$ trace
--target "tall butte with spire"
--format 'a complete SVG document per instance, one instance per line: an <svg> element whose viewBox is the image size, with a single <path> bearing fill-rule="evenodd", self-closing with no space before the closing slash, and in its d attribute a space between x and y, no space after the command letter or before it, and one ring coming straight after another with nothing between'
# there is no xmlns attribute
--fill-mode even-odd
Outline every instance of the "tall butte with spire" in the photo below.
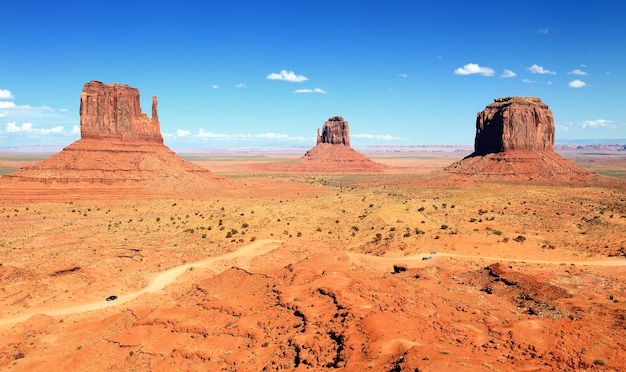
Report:
<svg viewBox="0 0 626 372"><path fill-rule="evenodd" d="M444 169L448 174L479 179L567 181L590 179L597 175L581 168L554 152L554 144L555 128L553 115L547 104L543 103L540 98L513 96L511 97L497 98L482 111L477 113L474 153Z"/></svg>
<svg viewBox="0 0 626 372"><path fill-rule="evenodd" d="M139 90L124 84L105 84L99 81L90 81L84 85L80 100L80 122L81 138L63 149L61 152L32 165L22 168L11 175L4 175L0 181L0 192L13 187L13 195L28 199L54 198L66 193L79 197L83 195L100 195L112 198L123 198L128 196L145 197L172 195L182 192L203 194L218 188L218 179L207 170L180 158L163 143L157 111L158 107L157 97L152 98L152 118L141 111Z"/></svg>

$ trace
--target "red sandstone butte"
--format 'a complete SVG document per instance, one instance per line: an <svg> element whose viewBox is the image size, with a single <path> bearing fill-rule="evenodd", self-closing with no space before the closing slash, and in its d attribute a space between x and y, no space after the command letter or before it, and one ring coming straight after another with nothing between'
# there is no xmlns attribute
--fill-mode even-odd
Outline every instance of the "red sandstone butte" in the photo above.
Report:
<svg viewBox="0 0 626 372"><path fill-rule="evenodd" d="M349 130L349 126L348 122L344 120L343 116L336 116L328 119L323 125L321 135L318 127L317 140L317 144L323 143L327 143L335 145L343 145L350 146Z"/></svg>
<svg viewBox="0 0 626 372"><path fill-rule="evenodd" d="M598 176L581 168L554 152L554 139L555 129L553 116L547 105L539 98L514 96L514 97L497 98L482 111L477 114L475 144L474 152L464 159L449 166L444 170L453 178L465 178L495 180L521 180L568 181L586 180Z"/></svg>
<svg viewBox="0 0 626 372"><path fill-rule="evenodd" d="M80 118L81 138L136 140L163 143L157 111L158 102L156 96L152 96L152 118L148 118L146 114L141 111L139 90L124 84L105 84L99 81L90 81L84 85L80 101Z"/></svg>
<svg viewBox="0 0 626 372"><path fill-rule="evenodd" d="M539 98L514 96L514 97L497 98L482 111L477 114L476 123L475 153L481 155L512 150L536 150L541 151L546 150L553 151L555 129L553 116L547 105Z"/></svg>
<svg viewBox="0 0 626 372"><path fill-rule="evenodd" d="M300 159L308 169L315 171L340 172L379 172L383 170L384 166L371 160L367 157L353 149L350 145L349 128L348 122L344 120L342 116L336 116L328 119L324 124L321 133L318 128L317 143L315 147L305 153Z"/></svg>
<svg viewBox="0 0 626 372"><path fill-rule="evenodd" d="M64 148L61 152L9 175L3 175L0 184L0 194L10 195L14 198L22 195L35 200L46 198L54 199L54 195L70 192L77 196L98 193L112 197L124 198L131 194L140 197L164 196L182 192L205 193L225 188L221 179L220 186L215 182L217 178L204 168L180 158L163 143L157 111L157 97L152 98L152 119L140 110L139 90L124 84L104 84L98 81L90 81L84 85L80 101L81 139Z"/></svg>

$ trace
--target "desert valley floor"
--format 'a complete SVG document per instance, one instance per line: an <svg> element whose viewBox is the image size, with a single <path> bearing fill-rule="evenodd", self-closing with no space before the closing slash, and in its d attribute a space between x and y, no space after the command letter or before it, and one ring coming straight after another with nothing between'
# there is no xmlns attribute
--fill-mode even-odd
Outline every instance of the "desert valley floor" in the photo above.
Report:
<svg viewBox="0 0 626 372"><path fill-rule="evenodd" d="M577 164L602 176L590 182L554 183L531 181L491 182L443 179L438 171L468 154L462 151L424 152L369 152L370 158L390 168L378 174L317 174L283 173L258 164L288 160L298 155L267 153L188 154L183 157L215 174L217 186L205 192L163 198L112 188L105 192L67 187L45 194L24 188L20 193L0 189L0 371L68 370L101 371L250 371L342 369L352 371L534 371L626 371L626 151L571 151L563 154ZM7 174L43 158L37 155L0 154L0 173Z"/></svg>

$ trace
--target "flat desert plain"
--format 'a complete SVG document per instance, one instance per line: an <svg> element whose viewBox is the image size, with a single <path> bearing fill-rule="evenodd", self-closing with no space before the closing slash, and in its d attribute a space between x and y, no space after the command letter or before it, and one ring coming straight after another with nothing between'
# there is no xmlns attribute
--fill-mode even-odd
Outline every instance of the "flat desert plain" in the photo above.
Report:
<svg viewBox="0 0 626 372"><path fill-rule="evenodd" d="M446 182L439 170L470 153L461 151L374 151L366 155L390 168L379 174L304 174L261 171L257 164L289 160L299 156L291 153L262 153L182 154L187 159L232 181L228 190L165 199L119 193L58 193L31 198L3 194L0 207L0 371L66 370L149 371L253 371L338 369L352 371L534 371L626 371L626 152L596 153L574 151L565 155L572 161L604 176L592 182L569 184L529 182ZM0 170L5 174L38 160L37 155L1 155Z"/></svg>

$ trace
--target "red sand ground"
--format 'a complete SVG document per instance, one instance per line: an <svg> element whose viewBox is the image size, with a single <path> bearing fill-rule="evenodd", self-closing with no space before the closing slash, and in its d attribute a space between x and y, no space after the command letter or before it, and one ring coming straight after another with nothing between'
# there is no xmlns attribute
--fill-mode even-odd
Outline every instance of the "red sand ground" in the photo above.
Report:
<svg viewBox="0 0 626 372"><path fill-rule="evenodd" d="M499 370L503 371L622 370L626 368L626 186L623 180L600 177L586 183L447 181L426 171L445 161L432 159L423 162L382 156L374 159L389 166L405 165L380 174L284 174L256 172L253 160L212 168L212 191L176 195L136 184L133 193L117 184L86 186L84 182L48 186L40 182L17 183L13 180L0 186L0 283L0 370L224 370L237 371L326 369L392 371ZM115 301L103 301L111 293L120 297Z"/></svg>

